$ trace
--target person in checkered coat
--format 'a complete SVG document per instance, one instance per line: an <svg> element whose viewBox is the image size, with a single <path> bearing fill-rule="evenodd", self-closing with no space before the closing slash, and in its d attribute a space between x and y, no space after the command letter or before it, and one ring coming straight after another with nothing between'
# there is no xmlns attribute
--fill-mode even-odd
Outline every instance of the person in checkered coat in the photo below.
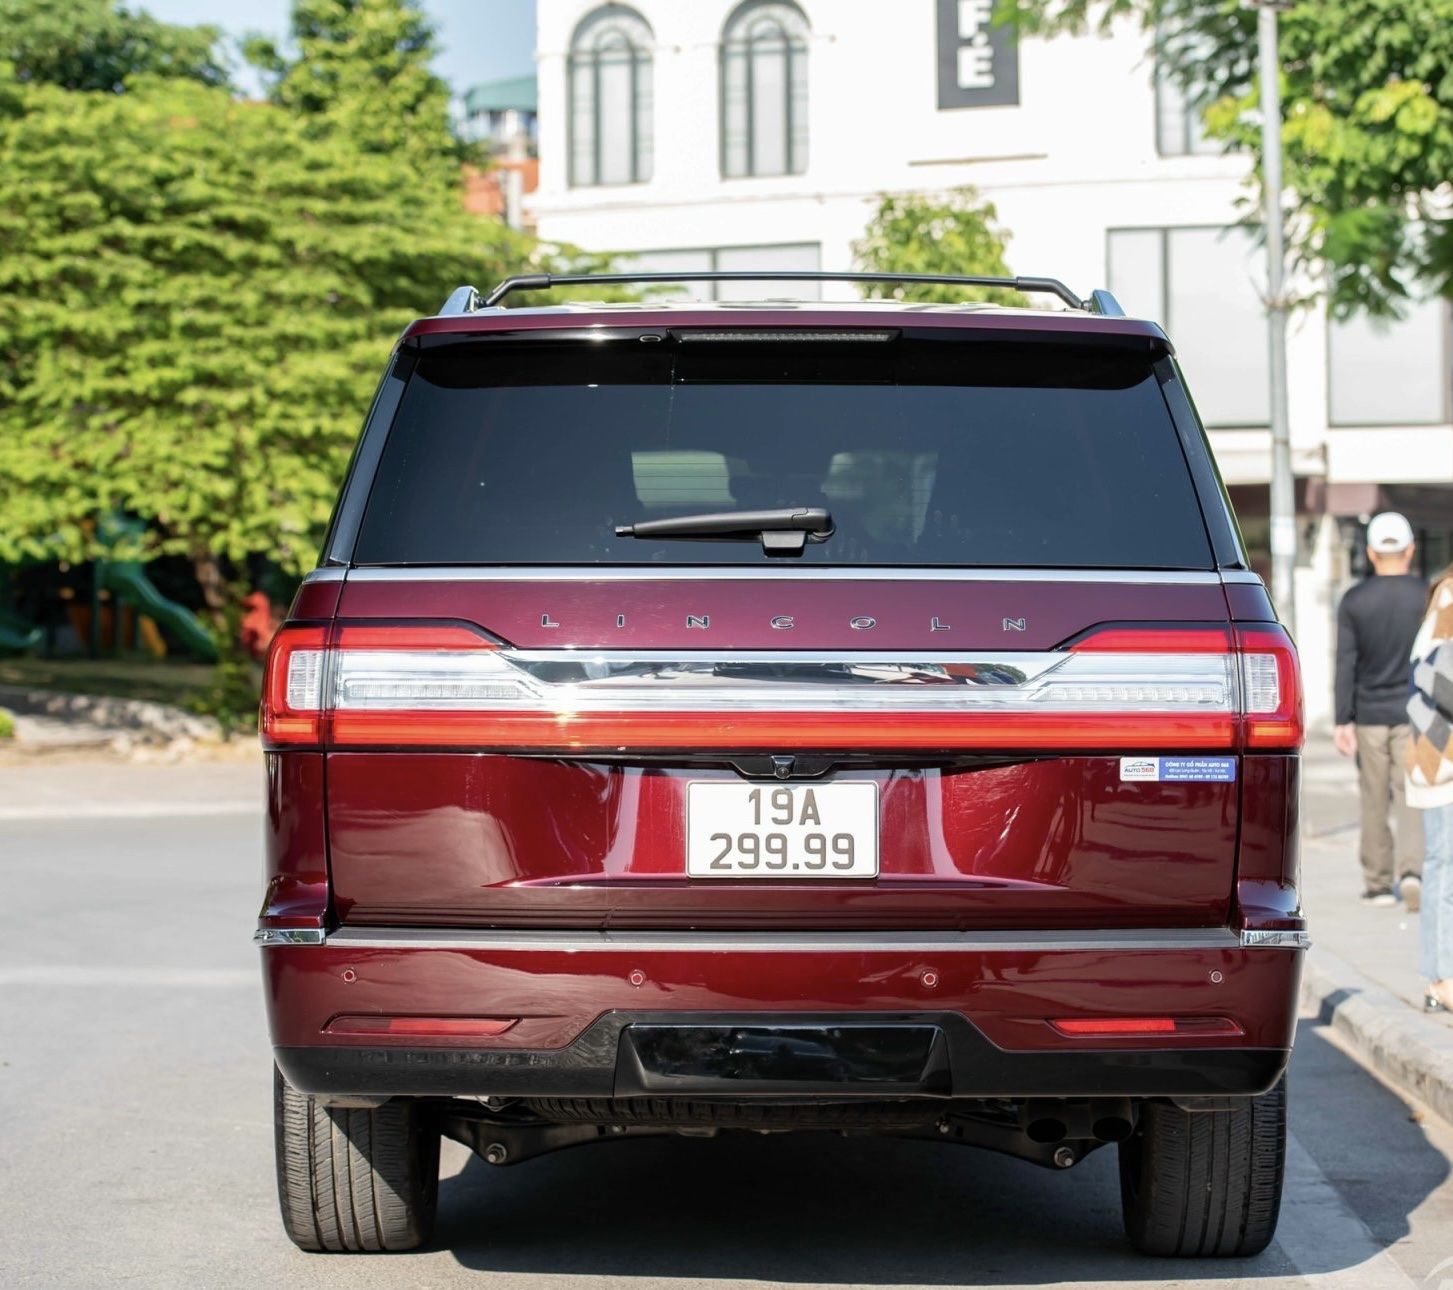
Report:
<svg viewBox="0 0 1453 1290"><path fill-rule="evenodd" d="M1412 737L1406 756L1406 799L1408 806L1423 811L1425 839L1420 942L1421 970L1428 984L1425 1006L1432 1011L1453 1010L1453 566L1449 566L1433 583L1427 610L1411 653L1412 691L1407 705Z"/></svg>

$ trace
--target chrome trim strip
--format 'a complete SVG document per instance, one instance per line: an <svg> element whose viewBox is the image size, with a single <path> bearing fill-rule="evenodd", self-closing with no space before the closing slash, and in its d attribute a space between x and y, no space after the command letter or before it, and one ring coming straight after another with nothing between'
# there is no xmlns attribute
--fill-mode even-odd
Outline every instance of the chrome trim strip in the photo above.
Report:
<svg viewBox="0 0 1453 1290"><path fill-rule="evenodd" d="M304 584L344 581L349 571L345 568L338 566L322 566L309 571L303 579Z"/></svg>
<svg viewBox="0 0 1453 1290"><path fill-rule="evenodd" d="M1081 582L1103 584L1128 583L1150 585L1220 585L1221 574L1207 571L1068 569L915 568L778 566L524 566L366 567L347 570L349 582L457 582L653 581L763 581L1018 582Z"/></svg>
<svg viewBox="0 0 1453 1290"><path fill-rule="evenodd" d="M1285 930L1169 929L1134 929L1073 932L1038 931L972 932L803 932L789 933L672 931L594 932L524 931L481 931L470 929L340 928L330 935L319 929L258 928L252 940L259 946L328 945L346 949L436 949L489 952L570 951L640 952L687 949L708 952L818 952L831 951L886 952L905 949L916 952L1101 952L1223 950L1237 947L1306 950L1312 945L1309 932Z"/></svg>
<svg viewBox="0 0 1453 1290"><path fill-rule="evenodd" d="M1215 950L1235 949L1239 943L1237 933L1225 928L1091 930L1087 931L917 932L913 931L819 932L607 931L504 931L461 929L344 928L329 934L326 945L347 949L434 949L489 952L568 951L645 952L665 950L814 953L828 951L888 952L1083 951L1097 952Z"/></svg>
<svg viewBox="0 0 1453 1290"><path fill-rule="evenodd" d="M322 928L259 928L254 932L253 943L260 946L289 945L321 945L325 943L326 934Z"/></svg>
<svg viewBox="0 0 1453 1290"><path fill-rule="evenodd" d="M1240 943L1243 948L1284 948L1300 950L1310 949L1311 944L1310 934L1305 931L1283 930L1255 930L1247 929L1240 932Z"/></svg>

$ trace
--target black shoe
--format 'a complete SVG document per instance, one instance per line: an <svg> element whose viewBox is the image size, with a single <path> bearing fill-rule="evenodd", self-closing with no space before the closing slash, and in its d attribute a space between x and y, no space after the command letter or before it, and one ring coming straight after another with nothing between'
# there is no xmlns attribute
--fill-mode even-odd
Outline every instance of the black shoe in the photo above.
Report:
<svg viewBox="0 0 1453 1290"><path fill-rule="evenodd" d="M1399 892L1407 913L1419 912L1421 900L1421 881L1418 875L1408 874L1403 877L1399 884Z"/></svg>
<svg viewBox="0 0 1453 1290"><path fill-rule="evenodd" d="M1424 1006L1424 1012L1434 1013L1450 1011L1447 1007L1430 989L1425 995Z"/></svg>

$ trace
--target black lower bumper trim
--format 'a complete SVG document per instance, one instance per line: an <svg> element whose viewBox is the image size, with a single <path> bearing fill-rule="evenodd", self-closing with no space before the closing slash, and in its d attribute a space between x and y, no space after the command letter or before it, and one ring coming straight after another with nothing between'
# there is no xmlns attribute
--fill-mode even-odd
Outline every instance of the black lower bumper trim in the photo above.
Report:
<svg viewBox="0 0 1453 1290"><path fill-rule="evenodd" d="M335 1096L614 1097L657 1095L736 1097L832 1096L862 1099L914 1096L1019 1099L1029 1097L1216 1097L1253 1095L1269 1090L1286 1068L1288 1049L1209 1048L1014 1052L999 1049L959 1013L755 1015L681 1014L606 1014L564 1049L504 1050L338 1046L277 1047L275 1060L288 1082L304 1093Z"/></svg>
<svg viewBox="0 0 1453 1290"><path fill-rule="evenodd" d="M951 1081L947 1046L939 1026L914 1024L705 1024L679 1021L671 1024L632 1023L620 1032L614 1095L751 1095L755 1093L854 1094L866 1088L874 1095L948 1095Z"/></svg>

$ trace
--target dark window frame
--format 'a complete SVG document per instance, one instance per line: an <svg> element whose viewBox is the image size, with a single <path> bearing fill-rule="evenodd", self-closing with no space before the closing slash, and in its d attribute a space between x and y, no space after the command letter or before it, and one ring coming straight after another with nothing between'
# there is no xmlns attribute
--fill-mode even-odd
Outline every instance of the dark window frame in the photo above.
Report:
<svg viewBox="0 0 1453 1290"><path fill-rule="evenodd" d="M572 188L620 187L649 182L655 167L645 170L642 165L642 137L640 100L642 68L653 67L653 50L638 45L628 34L625 38L630 51L630 99L628 115L631 151L630 178L623 180L606 180L601 177L602 145L601 68L609 51L602 51L597 44L591 44L612 21L625 20L640 24L654 39L653 29L643 16L630 6L611 3L592 10L578 23L572 35L566 62L567 108L567 156L568 186ZM576 73L580 67L588 67L590 74L591 157L589 178L580 175L577 162L577 110L579 106ZM655 109L653 92L651 107L652 119ZM646 126L653 132L653 119Z"/></svg>
<svg viewBox="0 0 1453 1290"><path fill-rule="evenodd" d="M1171 287L1169 270L1170 258L1170 234L1177 232L1213 232L1224 233L1234 229L1245 229L1259 234L1259 230L1243 224L1198 224L1135 226L1111 226L1105 230L1105 280L1111 283L1111 240L1116 233L1153 233L1158 235L1161 290L1158 321L1169 333L1171 329L1170 318ZM1265 421L1203 422L1210 431L1265 430L1270 428L1270 410L1268 393L1268 413Z"/></svg>
<svg viewBox="0 0 1453 1290"><path fill-rule="evenodd" d="M779 24L777 28L784 78L783 149L784 169L760 172L754 155L758 107L755 84L757 45L765 42L751 33L739 37L736 33L748 28L756 11L769 8L784 8L793 10L810 33L808 19L799 6L789 0L744 0L725 20L719 52L719 137L720 171L722 179L770 178L804 174L807 168L808 143L805 135L800 148L796 144L798 121L793 111L799 77L807 77L808 39L794 40L794 34ZM733 57L742 59L744 80L743 133L745 144L745 166L740 172L732 169L729 158L728 140L731 109L728 99L728 68Z"/></svg>
<svg viewBox="0 0 1453 1290"><path fill-rule="evenodd" d="M1213 146L1197 149L1191 137L1193 117L1204 109L1207 101L1197 101L1192 95L1164 72L1158 57L1153 64L1152 84L1155 146L1157 155L1163 158L1202 157L1216 157L1225 155L1226 148L1202 134L1202 141ZM1166 130L1162 96L1164 91L1179 96L1182 106L1182 122L1177 146L1167 149L1164 145Z"/></svg>
<svg viewBox="0 0 1453 1290"><path fill-rule="evenodd" d="M1416 420L1396 419L1369 421L1364 419L1349 421L1336 418L1333 394L1334 369L1332 359L1333 331L1338 322L1328 311L1326 317L1325 354L1325 388L1328 429L1371 429L1413 427L1419 428L1444 426L1453 421L1453 303L1441 300L1442 319L1440 331L1442 343L1440 400L1441 406L1438 420Z"/></svg>

